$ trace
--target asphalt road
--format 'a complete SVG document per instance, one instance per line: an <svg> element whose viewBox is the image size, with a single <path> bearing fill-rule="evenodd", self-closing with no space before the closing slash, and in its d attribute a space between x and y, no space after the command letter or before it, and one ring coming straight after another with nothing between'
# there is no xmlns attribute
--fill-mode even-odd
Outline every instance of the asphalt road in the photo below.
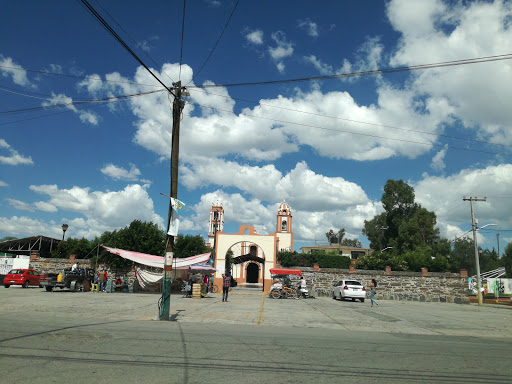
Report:
<svg viewBox="0 0 512 384"><path fill-rule="evenodd" d="M301 300L274 300L255 292L234 291L227 303L221 302L219 294L203 299L188 299L174 294L171 299L171 321L157 321L157 294L47 292L37 288L0 288L0 383L259 383L510 383L512 379L511 355L512 345L512 310L508 307L386 301L380 301L381 306L371 308L369 303L345 302L324 298Z"/></svg>

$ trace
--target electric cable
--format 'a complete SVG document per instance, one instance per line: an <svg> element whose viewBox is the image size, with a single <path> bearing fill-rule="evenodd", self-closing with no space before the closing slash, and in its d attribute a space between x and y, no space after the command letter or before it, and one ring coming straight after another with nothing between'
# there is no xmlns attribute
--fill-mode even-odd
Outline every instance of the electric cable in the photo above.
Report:
<svg viewBox="0 0 512 384"><path fill-rule="evenodd" d="M95 0L95 1L99 6L110 18L131 40L154 64L161 69L163 74L165 74L174 84L174 81L168 74L163 71L163 66L155 61L140 45L140 44L135 41L131 36L114 17L103 7L99 1L100 0Z"/></svg>
<svg viewBox="0 0 512 384"><path fill-rule="evenodd" d="M458 60L443 62L419 65L391 68L378 69L374 70L348 73L291 79L267 81L220 84L197 85L187 87L189 88L214 88L227 87L244 86L261 85L282 84L298 82L325 80L358 77L408 71L439 68L464 65L506 60L512 59L512 54L503 54L505 55L500 55Z"/></svg>
<svg viewBox="0 0 512 384"><path fill-rule="evenodd" d="M171 89L162 82L159 77L154 74L149 68L136 54L123 40L108 24L96 10L91 6L87 0L80 0L84 5L87 9L97 20L128 52L160 83L163 87L167 89L167 91L174 95Z"/></svg>
<svg viewBox="0 0 512 384"><path fill-rule="evenodd" d="M181 72L182 62L183 52L184 40L185 20L186 0L184 0L183 5L183 10L182 25L181 44L180 52L179 71L179 81L181 81Z"/></svg>
<svg viewBox="0 0 512 384"><path fill-rule="evenodd" d="M199 74L208 62L219 43L222 38L224 33L227 28L234 13L239 3L239 0L237 0L231 13L219 37L217 41L203 64L191 80L187 85L195 79Z"/></svg>

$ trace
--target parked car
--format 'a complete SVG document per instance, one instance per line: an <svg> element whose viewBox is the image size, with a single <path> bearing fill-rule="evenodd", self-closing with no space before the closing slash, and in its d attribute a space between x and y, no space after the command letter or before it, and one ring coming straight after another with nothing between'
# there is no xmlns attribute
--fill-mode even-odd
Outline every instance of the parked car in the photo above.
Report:
<svg viewBox="0 0 512 384"><path fill-rule="evenodd" d="M36 286L41 287L40 282L40 277L39 273L32 269L14 269L10 271L6 275L4 279L4 287L8 288L12 285L22 285L22 287L26 288L30 286Z"/></svg>
<svg viewBox="0 0 512 384"><path fill-rule="evenodd" d="M348 299L352 299L353 302L355 299L359 299L362 302L364 302L366 295L366 290L364 286L358 281L354 280L341 280L334 285L333 292L333 299L339 298L341 300Z"/></svg>

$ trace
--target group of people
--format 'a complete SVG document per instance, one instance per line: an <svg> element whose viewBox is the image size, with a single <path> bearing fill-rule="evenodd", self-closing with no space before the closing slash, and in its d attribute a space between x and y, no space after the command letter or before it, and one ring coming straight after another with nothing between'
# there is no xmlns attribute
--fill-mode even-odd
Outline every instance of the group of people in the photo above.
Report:
<svg viewBox="0 0 512 384"><path fill-rule="evenodd" d="M184 287L184 290L187 297L190 297L192 294L193 284L200 284L201 288L201 294L203 297L207 295L213 282L213 276L207 275L208 274L203 275L199 274L191 274L187 282Z"/></svg>
<svg viewBox="0 0 512 384"><path fill-rule="evenodd" d="M108 278L108 273L106 269L102 270L104 271L97 272L95 273L94 278L94 282L98 287L98 291L100 291L105 292L106 290Z"/></svg>

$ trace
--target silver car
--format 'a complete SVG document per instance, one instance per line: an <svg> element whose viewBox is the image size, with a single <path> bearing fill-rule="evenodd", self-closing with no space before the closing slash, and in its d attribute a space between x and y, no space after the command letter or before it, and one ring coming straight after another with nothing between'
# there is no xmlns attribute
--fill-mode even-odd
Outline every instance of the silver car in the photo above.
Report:
<svg viewBox="0 0 512 384"><path fill-rule="evenodd" d="M352 299L353 302L355 299L359 299L362 302L364 302L366 295L366 290L364 286L358 281L354 280L341 280L334 285L333 290L333 298L335 299L339 298L340 300L347 299Z"/></svg>

